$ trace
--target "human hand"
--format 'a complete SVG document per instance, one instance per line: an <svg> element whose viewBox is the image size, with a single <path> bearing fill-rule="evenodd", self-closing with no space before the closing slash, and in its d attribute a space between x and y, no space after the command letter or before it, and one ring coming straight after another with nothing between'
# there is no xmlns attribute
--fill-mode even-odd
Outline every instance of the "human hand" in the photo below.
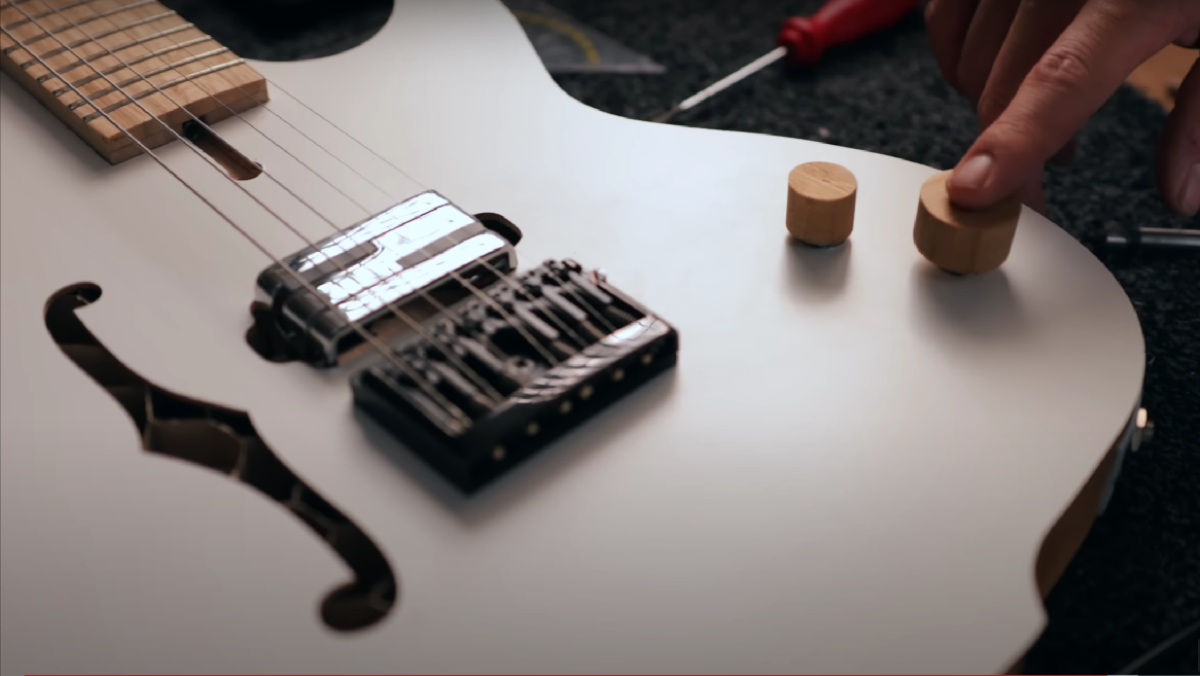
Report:
<svg viewBox="0 0 1200 676"><path fill-rule="evenodd" d="M985 208L1014 193L1035 209L1044 209L1041 178L1045 162L1060 153L1071 153L1074 135L1139 65L1171 42L1187 47L1200 44L1200 0L932 0L925 13L936 58L947 80L977 107L982 133L957 166L947 186L952 201L968 208ZM1175 108L1165 126L1158 153L1159 185L1170 208L1188 217L1200 210L1200 61L1180 85Z"/></svg>

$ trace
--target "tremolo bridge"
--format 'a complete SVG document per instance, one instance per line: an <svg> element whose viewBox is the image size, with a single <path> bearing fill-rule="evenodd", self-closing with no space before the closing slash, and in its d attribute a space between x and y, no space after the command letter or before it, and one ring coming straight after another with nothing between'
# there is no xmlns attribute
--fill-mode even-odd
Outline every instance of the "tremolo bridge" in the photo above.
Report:
<svg viewBox="0 0 1200 676"><path fill-rule="evenodd" d="M501 218L471 216L435 192L426 192L303 250L264 271L259 278L255 334L260 351L280 359L298 359L320 367L362 363L352 380L356 404L465 492L474 491L674 363L679 343L675 329L574 261L549 261L518 274L515 248L520 232Z"/></svg>

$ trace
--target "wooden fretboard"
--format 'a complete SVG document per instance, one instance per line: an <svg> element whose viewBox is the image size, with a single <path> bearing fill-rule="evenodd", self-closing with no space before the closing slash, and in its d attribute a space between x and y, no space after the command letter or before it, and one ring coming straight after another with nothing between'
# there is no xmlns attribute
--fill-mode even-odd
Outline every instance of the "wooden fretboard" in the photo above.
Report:
<svg viewBox="0 0 1200 676"><path fill-rule="evenodd" d="M153 118L164 120L176 133L191 118L187 110L209 124L267 101L266 79L225 47L156 0L3 0L0 4L0 66L109 161L115 164L142 152L122 130L127 131L151 149L177 138Z"/></svg>

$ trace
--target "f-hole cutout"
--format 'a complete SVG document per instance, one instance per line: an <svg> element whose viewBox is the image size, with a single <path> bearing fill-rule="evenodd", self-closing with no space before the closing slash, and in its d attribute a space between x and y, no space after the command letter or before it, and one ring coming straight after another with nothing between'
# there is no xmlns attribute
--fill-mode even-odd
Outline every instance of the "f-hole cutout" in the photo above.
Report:
<svg viewBox="0 0 1200 676"><path fill-rule="evenodd" d="M95 337L77 316L75 310L98 301L102 291L96 284L79 284L60 290L47 301L45 316L47 329L64 354L99 384L122 406L140 432L144 450L195 463L255 489L286 508L323 540L347 565L355 578L328 591L320 605L320 617L329 628L344 631L363 629L381 621L397 603L398 582L386 557L362 529L307 485L282 463L257 433L247 413L180 396L147 381L120 362Z"/></svg>
<svg viewBox="0 0 1200 676"><path fill-rule="evenodd" d="M212 130L201 117L201 121L189 120L182 125L182 135L224 168L231 177L237 180L250 180L260 176L263 170L261 165L248 158Z"/></svg>

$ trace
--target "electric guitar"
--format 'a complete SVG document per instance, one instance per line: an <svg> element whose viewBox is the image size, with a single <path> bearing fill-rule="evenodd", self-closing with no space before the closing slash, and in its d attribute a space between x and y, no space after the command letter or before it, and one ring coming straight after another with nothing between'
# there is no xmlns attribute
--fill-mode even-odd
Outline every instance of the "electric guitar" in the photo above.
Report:
<svg viewBox="0 0 1200 676"><path fill-rule="evenodd" d="M1082 537L1129 435L1143 380L1143 336L1130 302L1107 270L1063 230L1025 209L1006 265L993 273L960 277L936 270L912 244L919 188L937 170L882 155L799 140L658 125L609 116L570 99L548 76L515 19L495 0L402 0L382 31L357 49L294 64L247 62L154 0L5 0L0 7L0 166L2 674L45 672L853 671L996 672L1011 669L1044 626L1041 599ZM816 159L842 164L858 178L856 228L846 245L820 250L790 243L784 225L788 171Z"/></svg>

